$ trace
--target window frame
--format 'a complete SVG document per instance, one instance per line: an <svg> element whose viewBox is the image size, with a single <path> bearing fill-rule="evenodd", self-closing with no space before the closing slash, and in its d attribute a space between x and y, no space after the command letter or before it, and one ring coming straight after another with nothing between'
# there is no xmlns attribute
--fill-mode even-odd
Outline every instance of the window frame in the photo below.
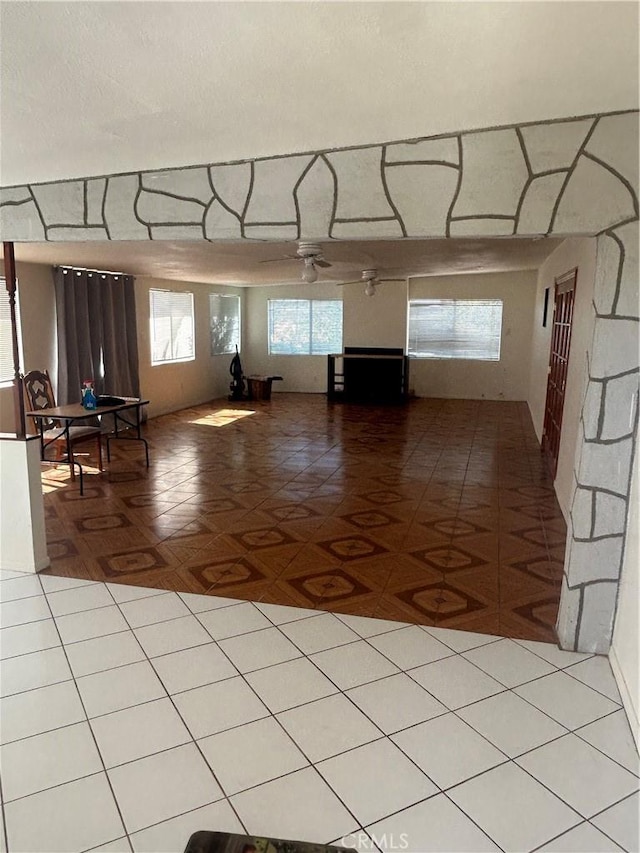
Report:
<svg viewBox="0 0 640 853"><path fill-rule="evenodd" d="M322 298L281 297L268 299L267 310L267 347L269 356L325 356L329 354L342 351L344 331L344 304L342 299L328 297ZM285 303L288 302L297 302L309 304L308 324L305 342L308 350L304 352L273 352L274 343L272 339L273 321L272 307L277 303ZM334 347L332 342L328 349L323 348L320 352L314 350L314 304L335 304L340 306L340 339L338 347Z"/></svg>
<svg viewBox="0 0 640 853"><path fill-rule="evenodd" d="M442 360L447 361L478 361L498 364L502 357L502 333L504 313L504 302L503 298L435 297L423 297L409 300L407 318L407 354L414 359ZM463 340L462 335L459 341L452 337L451 341L450 354L444 350L437 353L421 351L412 346L412 308L431 305L440 306L451 305L455 311L457 306L483 305L499 307L499 327L497 335L494 339L497 346L492 355L475 355L454 348L457 342L462 346ZM455 316L453 322L452 334L455 334Z"/></svg>
<svg viewBox="0 0 640 853"><path fill-rule="evenodd" d="M151 366L153 367L171 364L186 363L195 360L196 356L195 327L195 302L193 292L189 291L164 289L160 288L149 288L150 338L150 352ZM154 312L154 294L170 294L180 296L186 296L190 297L191 342L191 354L187 356L177 357L173 354L174 346L173 327L171 330L171 336L170 340L172 352L172 357L163 359L158 359L154 358L154 352L156 344L156 337L155 322L156 318Z"/></svg>

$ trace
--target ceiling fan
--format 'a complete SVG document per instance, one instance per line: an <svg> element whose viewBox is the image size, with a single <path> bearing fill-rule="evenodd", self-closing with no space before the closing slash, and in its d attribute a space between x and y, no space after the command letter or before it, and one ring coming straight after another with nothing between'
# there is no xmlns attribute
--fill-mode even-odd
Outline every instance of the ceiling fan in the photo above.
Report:
<svg viewBox="0 0 640 853"><path fill-rule="evenodd" d="M333 265L323 258L322 248L319 244L311 242L300 241L295 255L283 255L282 257L263 260L261 263L278 262L290 260L303 260L304 264L301 276L303 282L308 283L314 283L318 278L317 267L324 268L328 268Z"/></svg>
<svg viewBox="0 0 640 853"><path fill-rule="evenodd" d="M378 273L376 269L362 270L361 279L354 281L336 283L338 286L342 286L352 284L365 283L365 289L364 291L367 296L374 296L376 292L376 287L378 284L390 282L403 282L407 280L403 278L379 278Z"/></svg>

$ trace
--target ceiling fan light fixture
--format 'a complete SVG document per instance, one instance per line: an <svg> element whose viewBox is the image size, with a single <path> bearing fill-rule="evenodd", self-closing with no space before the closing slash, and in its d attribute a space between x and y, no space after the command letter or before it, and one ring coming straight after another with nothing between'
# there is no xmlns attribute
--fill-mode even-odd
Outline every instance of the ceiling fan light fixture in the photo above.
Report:
<svg viewBox="0 0 640 853"><path fill-rule="evenodd" d="M304 267L302 273L302 280L307 283L312 283L316 282L318 278L318 274L316 268L314 264L313 258L305 257L304 260Z"/></svg>
<svg viewBox="0 0 640 853"><path fill-rule="evenodd" d="M365 295L370 296L368 297L374 296L376 292L375 287L375 283L374 285L373 281L369 280L366 284L365 289Z"/></svg>

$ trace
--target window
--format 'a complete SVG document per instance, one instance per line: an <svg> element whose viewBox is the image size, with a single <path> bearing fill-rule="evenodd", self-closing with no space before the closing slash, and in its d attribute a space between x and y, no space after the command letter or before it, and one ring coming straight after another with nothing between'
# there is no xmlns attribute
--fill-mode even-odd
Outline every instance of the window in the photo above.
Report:
<svg viewBox="0 0 640 853"><path fill-rule="evenodd" d="M276 355L284 354L315 355L334 353L342 351L342 327L343 323L342 300L273 299L269 301L268 316L269 354Z"/></svg>
<svg viewBox="0 0 640 853"><path fill-rule="evenodd" d="M500 361L502 313L503 302L498 300L422 299L409 301L409 314L408 352L410 356L422 358L483 360Z"/></svg>
<svg viewBox="0 0 640 853"><path fill-rule="evenodd" d="M195 359L194 338L194 306L192 293L155 290L150 290L151 346L151 357L152 365L186 361Z"/></svg>
<svg viewBox="0 0 640 853"><path fill-rule="evenodd" d="M217 355L234 353L237 346L240 351L240 297L236 295L213 294L209 295L210 307L211 355Z"/></svg>
<svg viewBox="0 0 640 853"><path fill-rule="evenodd" d="M6 385L11 384L14 378L14 363L9 296L4 278L0 278L0 385ZM22 364L21 338L20 331L20 316L18 308L18 295L16 290L16 321L18 326L19 351Z"/></svg>

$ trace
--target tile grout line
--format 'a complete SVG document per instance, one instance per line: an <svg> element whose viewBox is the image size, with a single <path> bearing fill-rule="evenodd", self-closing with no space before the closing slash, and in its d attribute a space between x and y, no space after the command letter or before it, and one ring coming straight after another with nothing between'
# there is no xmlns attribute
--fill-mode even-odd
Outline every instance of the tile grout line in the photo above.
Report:
<svg viewBox="0 0 640 853"><path fill-rule="evenodd" d="M368 720L381 735L381 737L375 739L343 751L331 756L327 756L327 758L333 758L351 751L367 744L384 740L390 740L389 736L385 734L373 720L360 708L357 705L332 679L318 667L312 659L303 652L302 653L302 659L305 659L311 663L314 668L330 682L336 689L337 693L329 695L331 696L341 695L350 702L353 707ZM302 748L292 737L284 726L279 718L278 714L275 714L265 705L271 716L280 727L288 739L290 739L315 771L320 777L321 780L327 785L344 807L354 818L358 827L363 830L362 824L344 802L339 794L320 772L315 764L327 759L323 759L317 762L312 762ZM243 680L262 704L265 704L251 683L246 679L245 675L241 673ZM419 771L421 773L438 788L438 787L430 778L410 757L405 755L405 756ZM294 707L301 707L318 702L331 697L323 697ZM230 661L233 665L233 661L229 659L224 650L221 648L222 652ZM280 632L289 642L293 642L282 632ZM289 710L293 710L290 708L277 713L285 713ZM277 630L280 626L274 625ZM300 658L294 658L294 660L298 660ZM287 776L292 774L283 774ZM393 745L398 748L396 744ZM258 785L253 787L260 787ZM267 666L262 669L268 668Z"/></svg>
<svg viewBox="0 0 640 853"><path fill-rule="evenodd" d="M594 818L598 817L610 809L634 797L638 796L639 791L637 790L627 794L626 794L618 800L612 804L607 806L595 813L589 818L585 819L591 822ZM605 830L601 830L599 831L605 832Z"/></svg>
<svg viewBox="0 0 640 853"><path fill-rule="evenodd" d="M168 690L161 676L156 670L142 645L136 638L138 643L147 662L156 674L160 681L174 710L188 734L191 740L212 776L214 781L223 795L223 798L228 804L246 833L247 831L246 825L231 802L219 780L206 758L200 746L183 717L172 696ZM129 624L125 613L123 613L124 620ZM210 803L204 805L210 805L220 800L215 800ZM150 756L143 756L144 759ZM230 663L237 669L232 662ZM130 632L134 633L132 628ZM168 820L173 819L168 817ZM146 829L146 826L141 829Z"/></svg>
<svg viewBox="0 0 640 853"><path fill-rule="evenodd" d="M308 660L313 663L323 676L329 679L334 685L338 691L346 695L345 691L359 686L363 686L367 684L373 684L385 680L385 679L401 673L407 675L412 678L413 681L433 699L441 704L446 708L447 706L430 693L420 682L416 682L411 674L413 670L419 669L425 666L428 666L432 663L437 663L446 660L455 656L462 657L467 663L483 672L483 674L492 679L504 689L487 697L483 697L480 699L470 702L455 709L447 709L448 712L454 713L465 708L479 703L495 696L504 694L506 692L515 692L515 689L542 679L555 674L559 672L563 672L564 670L549 662L541 658L545 663L554 668L555 671L539 676L537 676L529 681L519 683L511 687L501 682L491 674L484 671L472 661L465 657L466 650L462 652L456 652L455 650L451 650L452 654L421 664L403 669L396 664L392 659L388 657L369 642L370 639L375 639L375 636L382 636L377 634L373 637L360 638L360 640L350 640L349 642L340 644L337 646L331 647L327 649L318 650L311 653L307 653L290 638L284 632L280 630L281 634L300 651L301 655ZM315 655L321 654L325 651L331 651L338 648L341 648L346 645L353 645L361 640L366 643L375 651L380 654L394 666L398 667L398 672L376 678L358 685L356 685L352 688L347 688L343 689L338 687L326 673L316 665L312 658ZM553 722L562 726L566 729L566 734L575 732L574 730L566 726L565 726L545 711L539 708L525 698L516 693L514 694L523 701L527 702L534 710L542 714L552 720ZM282 661L277 664L269 664L247 671L246 675L250 674L254 672L258 672L280 664L289 662L291 661ZM248 631L243 634L235 635L229 638L221 638L222 640L231 639L235 639L236 637L245 636L249 634L259 633L261 631L270 629L267 628L260 628L260 629ZM617 708L602 715L602 717L598 717L594 720L584 724L585 726L616 712L621 708ZM497 642L500 642L508 638L497 638L495 641L481 645L479 648L484 648L484 646L493 645ZM212 637L212 642L217 645L224 654L224 650L219 645L219 641ZM157 657L164 657L175 652L170 652L164 655L154 656L153 660ZM315 616L305 617L305 620L296 620L297 622L301 622L315 617ZM279 629L282 627L272 622L272 626ZM198 689L196 688L189 688L189 690L184 691L180 691L181 693L188 692L193 689ZM412 626L404 626L396 630L401 630L405 627L414 627ZM217 682L210 682L213 683L218 683L227 679L221 679ZM202 627L209 633L210 633L204 624ZM392 631L388 632L384 632L385 634L390 633L396 633L396 631ZM584 687L590 687L582 682ZM292 660L297 660L301 658L293 658ZM301 703L303 705L309 703ZM286 624L293 624L291 623L283 623ZM604 698L610 698L605 696Z"/></svg>
<svg viewBox="0 0 640 853"><path fill-rule="evenodd" d="M560 833L553 838L536 847L533 853L536 853L541 850L543 846L550 844L555 841L560 840L564 835L574 831L586 825L590 826L598 831L603 832L593 825L590 820L586 819L580 823L571 828ZM611 841L615 844L619 851L623 849L617 845L609 836L608 838L604 832L603 834ZM613 850L608 853L617 853Z"/></svg>
<svg viewBox="0 0 640 853"><path fill-rule="evenodd" d="M85 716L85 722L88 728L98 756L103 769L104 776L111 792L116 809L130 847L132 848L122 813L106 769L106 767L87 714L83 699L76 682L74 673L66 653L65 647L56 625L55 625L67 665L71 674L71 679ZM47 598L47 604L51 613L51 616L55 624L55 619ZM63 784L69 784L66 782L53 787L59 787ZM78 781L76 778L70 782ZM39 584L43 585L41 579ZM90 775L98 775L96 774L87 774Z"/></svg>
<svg viewBox="0 0 640 853"><path fill-rule="evenodd" d="M572 734L597 751L640 780L640 761L637 771L632 771L617 759L607 753L600 747L593 744L582 735L580 733L581 730L610 717L624 709L621 707L589 723L587 723L577 729L572 730ZM625 722L627 722L625 714ZM637 756L637 750L635 754Z"/></svg>
<svg viewBox="0 0 640 853"><path fill-rule="evenodd" d="M543 658L540 659L554 668L554 671L542 674L528 680L520 682L512 687L504 685L507 689L512 689L519 688L559 673L564 672L569 668L583 662L583 661L573 663L564 668L560 668ZM573 680L579 682L584 687L588 687L596 693L612 702L622 708L622 704L611 699L610 697L587 684L572 676ZM497 677L485 670L479 665L465 657L468 652L461 652L460 655L479 669L486 675L501 683ZM516 642L510 638L501 637L499 641L507 641ZM471 649L467 651L473 651L476 649ZM488 646L494 644L484 644ZM481 646L477 648L482 648L485 646Z"/></svg>
<svg viewBox="0 0 640 853"><path fill-rule="evenodd" d="M559 794L555 792L530 773L524 768L517 764L516 760L507 756L505 761L477 773L469 777L446 788L443 792L452 803L470 820L475 823L477 822L450 796L450 792L455 789L459 788L471 781L477 779L494 771L505 767L508 765L514 765L524 772L537 784L544 788L554 797L562 802L568 809L581 818L580 823L587 819L582 816L576 809L568 804ZM498 844L488 832L482 828L481 824L477 824L485 834L498 846ZM564 830L565 833L579 824L574 824L574 826Z"/></svg>
<svg viewBox="0 0 640 853"><path fill-rule="evenodd" d="M595 653L579 653L568 650L563 650L559 645L550 643L547 645L552 645L556 650L570 655L579 654L584 654L585 656L582 660L566 665L571 666L583 662L597 656ZM516 643L521 646L534 655L547 663L553 664L537 652L523 645L523 643L532 642L538 642L536 641L531 641L520 638L505 638L507 639L511 639ZM558 667L559 670L563 671L566 667ZM506 639L501 637L500 637L500 639Z"/></svg>
<svg viewBox="0 0 640 853"><path fill-rule="evenodd" d="M558 793L554 791L545 783L532 774L527 768L520 766L515 760L513 763L515 764L536 782L543 787L564 804L568 808L577 814L582 819L580 823L583 821L590 821L590 818L579 811L577 806L572 806ZM629 795L625 795L622 799L606 806L602 811L605 811L624 799L628 798ZM570 828L575 828L576 825Z"/></svg>
<svg viewBox="0 0 640 853"><path fill-rule="evenodd" d="M470 781L490 772L498 768L506 766L508 764L513 764L521 770L525 772L535 782L543 787L559 800L571 811L582 817L581 813L577 811L574 807L570 806L561 796L546 785L530 773L526 768L522 767L517 763L516 758L521 757L520 755L515 758L511 758L498 747L491 743L491 741L486 741L489 743L500 752L505 756L505 760L494 766L481 771L471 776L466 778L459 782L453 784L444 789L439 787L432 778L431 780L442 793L446 795L448 794L448 792L465 784ZM474 823L476 822L463 808L453 801L452 801L457 808L470 820ZM466 720L462 720L469 728L485 740L488 740L482 734L473 728ZM393 741L391 742L411 761L415 764L409 755L407 755L403 748L398 744ZM562 737L564 737L571 732L568 732L555 739L558 740ZM425 772L422 768L417 768L427 775L427 778L431 778ZM485 835L489 834L480 826ZM502 692L510 692L510 688L506 688L506 691ZM456 717L458 716L454 711L450 713L453 713ZM409 672L405 670L405 674L409 675ZM531 750L540 748L541 747L535 747ZM398 813L405 810L406 809L401 809ZM412 726L408 728L412 728L416 726ZM543 746L546 744L542 744L539 746ZM584 818L584 820L588 820L588 818ZM493 840L492 836L488 836ZM425 722L430 722L428 720L424 721ZM419 723L415 725L422 725ZM388 735L389 739L392 738ZM443 714L438 716L444 716ZM406 729L402 731L406 731Z"/></svg>
<svg viewBox="0 0 640 853"><path fill-rule="evenodd" d="M563 671L573 679L573 680L578 682L584 686L588 687L597 693L622 708L622 702L613 698L599 689L586 682L583 681L568 670L586 661L579 661L567 666Z"/></svg>
<svg viewBox="0 0 640 853"><path fill-rule="evenodd" d="M391 735L387 735L382 731L382 737L368 742L369 743L377 742L381 740L387 740L391 742L405 757L408 760L415 766L417 770L421 773L436 787L437 791L446 795L446 790L448 790L452 787L457 787L457 784L463 784L473 778L475 778L485 772L489 772L488 770L484 771L481 771L477 774L464 780L460 783L458 783L454 786L450 786L449 789L443 789L426 773L424 769L417 764L411 756L406 753L404 749L392 739ZM360 708L356 704L346 692L339 688L337 684L325 673L321 669L320 672L332 682L339 692L337 695L341 695L348 699L355 706L357 710L365 716L374 726L376 728L380 731L380 730L376 723ZM462 809L458 805L454 803L455 806L470 820L482 830L485 835L489 834L479 826L473 818L472 818ZM325 760L336 757L339 755L343 755L349 752L353 751L361 746L368 745L366 744L361 744L361 745L345 750L340 753L338 753L334 756L328 756L327 759L322 759ZM500 753L501 751L504 756L506 760L498 765L496 766L502 766L507 763L513 762L513 760L508 756L500 749L496 747ZM477 734L482 738L484 737L465 721L462 721ZM286 735L290 736L284 727L283 727L278 718L277 715L273 715L284 730ZM315 665L315 663L311 658L306 655L303 656L312 663ZM312 704L316 702L322 701L322 699L318 699L306 704ZM425 689L422 685L418 685L429 695L432 696ZM420 725L423 723L418 723L406 728L412 728L418 725ZM407 807L399 810L395 813L399 813L406 810ZM407 675L410 674L405 670L399 671ZM329 784L327 780L320 774L322 779ZM301 747L294 741L297 747L302 751ZM334 791L340 800L342 802L342 800L338 794ZM317 768L312 764L316 770L316 772L319 772ZM363 830L365 828L360 824L359 824ZM370 683L374 683L372 682L365 682L365 684ZM389 816L380 819L387 819ZM417 804L413 803L410 807ZM447 709L447 712L450 712L450 709ZM421 722L430 722L428 720ZM329 786L333 790L332 786L330 784ZM438 794L434 794L430 796L435 796ZM257 694L258 699L260 699L259 695ZM509 688L507 688L505 692L509 690ZM432 798L428 797L424 800ZM252 685L249 685L253 690ZM436 715L439 716L445 716L444 715ZM382 678L377 680L383 680ZM304 758L307 758L306 754ZM317 762L321 764L321 761ZM343 804L346 808L346 804ZM358 686L363 686L361 685L355 685ZM491 769L496 769L494 768L488 768ZM319 668L316 666L317 670ZM327 696L323 698L328 698ZM302 707L301 705L297 707ZM429 719L434 719L433 717ZM289 773L285 775L290 775ZM407 729L402 730L406 731ZM443 707L447 707L443 705ZM394 734L398 734L397 732ZM494 746L493 744L490 745ZM448 656L451 657L453 656ZM400 673L395 673L398 674ZM335 695L337 694L332 694ZM439 703L442 704L444 703ZM537 781L539 780L534 780ZM371 825L373 824L368 824ZM492 836L487 836L490 837Z"/></svg>
<svg viewBox="0 0 640 853"><path fill-rule="evenodd" d="M478 821L472 817L457 803L450 797L448 791L443 791L443 794L449 802L465 816L469 820L479 828L481 832L495 844L497 848L505 853L507 853L506 849L498 843L497 839L492 836L487 829L484 829ZM502 764L497 766L500 767L505 766ZM477 778L476 776L471 778Z"/></svg>
<svg viewBox="0 0 640 853"><path fill-rule="evenodd" d="M2 832L2 837L4 842L5 850L9 853L10 849L8 841L8 833L7 820L5 808L5 802L2 779L2 771L0 767L0 811L2 818L3 827Z"/></svg>
<svg viewBox="0 0 640 853"><path fill-rule="evenodd" d="M97 753L103 768L104 775L112 795L127 841L131 850L133 849L129 837L122 813L120 807L107 772L106 766L93 731L82 695L78 687L73 669L67 655L65 646L49 602L47 597L47 601L56 630L58 634L67 665L71 674L74 687L84 713L87 726L90 732ZM104 585L104 589L110 594L108 588Z"/></svg>
<svg viewBox="0 0 640 853"><path fill-rule="evenodd" d="M301 745L293 738L282 723L277 714L274 714L262 699L253 686L246 678L244 674L240 673L244 684L246 684L260 702L260 703L264 705L270 716L283 732L285 736L289 739L300 752L308 763L308 767L313 769L313 770L323 783L327 785L337 799L346 810L354 819L358 828L363 829L362 825L355 815L343 800L339 794L322 775L316 766L316 762L311 761L309 757L305 752ZM312 662L309 657L302 652L302 659L305 659L311 662L314 667L331 682L338 692L335 694L331 694L332 696L339 695L343 696L355 706L358 711L364 715L367 719L380 733L381 737L367 743L369 743L384 739L386 736L373 721L369 719L367 715L353 703L351 699L344 694L337 685ZM323 698L330 698L328 697L321 697L321 699L313 700L310 702L296 707L303 707L304 705L311 704L315 701L322 701ZM222 647L221 651L233 666L233 662L228 656ZM272 779L252 787L256 788L263 784L269 784L274 779ZM291 775L300 770L296 770L279 777L280 778ZM279 626L274 625L275 628L279 630ZM283 632L279 632L287 639ZM294 658L294 660L298 660L298 658ZM286 713L282 711L278 713ZM332 758L336 756L328 756ZM307 768L299 768L303 770ZM344 753L338 753L339 755ZM232 795L236 796L237 794Z"/></svg>
<svg viewBox="0 0 640 853"><path fill-rule="evenodd" d="M94 853L95 850L101 851L106 845L110 844L114 844L116 841L123 840L128 844L128 851L125 853L132 853L133 848L129 839L127 835L123 836L119 836L115 838L111 839L103 844L86 849L80 853Z"/></svg>
<svg viewBox="0 0 640 853"><path fill-rule="evenodd" d="M411 670L403 670L404 674L412 678L412 680L433 698L447 709L446 713L451 713L458 717L475 731L479 735L486 740L493 746L500 748L460 716L458 712L499 696L503 696L507 693L512 693L518 698L525 702L536 711L549 719L556 724L562 726L566 731L557 737L538 745L516 756L512 760L542 747L549 743L571 734L575 734L579 737L577 730L569 727L552 716L546 711L538 707L525 697L519 695L515 689L524 685L517 685L514 687L507 687L503 685L504 689L488 696L477 699L453 709L449 708L442 702L430 693L421 683L416 681L411 674ZM634 775L639 775L633 773L621 764L617 760L589 742L585 738L580 738L586 743L591 746L607 758ZM610 711L582 725L578 728L583 728L601 720L611 715L620 711L621 707ZM403 731L407 731L422 724L422 722L427 722L430 720L426 720L409 726L394 733L397 734ZM444 716L444 714L439 714L428 719L436 719L437 717ZM542 676L532 681L540 680L548 676ZM434 661L431 663L437 663L440 661ZM555 670L560 673L563 670ZM556 673L550 673L547 675L552 675ZM421 668L416 666L414 669ZM534 682L525 682L529 684ZM446 660L449 658L439 659ZM472 663L470 660L466 662ZM429 664L425 664L427 667Z"/></svg>

